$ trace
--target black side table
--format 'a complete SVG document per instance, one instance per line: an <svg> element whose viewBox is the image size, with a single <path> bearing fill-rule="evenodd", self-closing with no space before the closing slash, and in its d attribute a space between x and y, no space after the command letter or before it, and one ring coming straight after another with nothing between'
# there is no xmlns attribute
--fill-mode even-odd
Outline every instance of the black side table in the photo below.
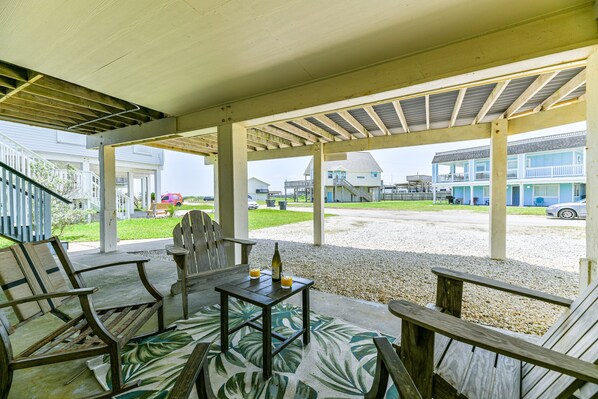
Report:
<svg viewBox="0 0 598 399"><path fill-rule="evenodd" d="M215 287L216 291L220 292L221 316L221 351L226 352L229 347L228 336L246 326L262 331L263 335L263 375L265 380L272 376L272 358L302 334L304 346L310 343L310 315L309 289L315 283L311 280L293 277L293 286L289 289L283 289L280 282L273 282L269 271L262 271L261 277L257 279L252 279L248 276L230 283ZM302 293L302 309L303 327L288 338L271 331L271 311L273 306L300 292ZM229 330L228 325L228 299L229 295L242 301L250 303L261 308L262 313ZM272 337L280 341L280 345L272 349ZM254 322L261 317L262 326Z"/></svg>

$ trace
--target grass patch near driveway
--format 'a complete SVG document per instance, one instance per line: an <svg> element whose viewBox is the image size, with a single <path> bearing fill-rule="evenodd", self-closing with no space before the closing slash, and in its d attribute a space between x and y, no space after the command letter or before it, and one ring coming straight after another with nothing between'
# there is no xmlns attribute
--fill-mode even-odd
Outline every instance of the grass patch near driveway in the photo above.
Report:
<svg viewBox="0 0 598 399"><path fill-rule="evenodd" d="M488 213L489 206L450 205L446 204L435 204L431 201L381 201L379 202L366 202L344 203L326 203L324 207L334 209L375 209L401 211L421 211L425 212L446 211L465 211L483 213ZM545 207L507 207L507 213L517 215L545 215ZM290 203L289 207L311 207L312 203Z"/></svg>
<svg viewBox="0 0 598 399"><path fill-rule="evenodd" d="M166 217L167 218L147 219L138 219L118 220L117 225L118 237L122 240L146 239L155 238L168 238L172 237L172 231L181 218L179 217L172 218ZM254 230L271 227L312 220L312 213L304 212L272 210L266 209L249 210L249 230ZM94 222L89 224L80 224L67 227L61 237L61 240L74 242L79 241L99 241L99 222Z"/></svg>

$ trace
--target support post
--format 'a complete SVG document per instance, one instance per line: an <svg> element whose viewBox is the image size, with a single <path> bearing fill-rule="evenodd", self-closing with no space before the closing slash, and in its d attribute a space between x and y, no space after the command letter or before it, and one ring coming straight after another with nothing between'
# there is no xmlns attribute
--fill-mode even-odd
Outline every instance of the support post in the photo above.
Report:
<svg viewBox="0 0 598 399"><path fill-rule="evenodd" d="M214 183L213 187L214 193L213 197L214 199L213 203L214 211L214 220L220 224L219 203L219 196L218 173L218 157L215 155L212 156L213 162L213 175Z"/></svg>
<svg viewBox="0 0 598 399"><path fill-rule="evenodd" d="M503 260L506 258L506 195L507 173L507 133L508 123L506 119L499 119L492 122L491 141L491 152L490 156L491 160L490 195L490 224L489 228L490 232L490 259Z"/></svg>
<svg viewBox="0 0 598 399"><path fill-rule="evenodd" d="M313 168L312 172L313 186L313 211L314 233L314 245L319 246L323 245L325 241L324 232L324 187L323 170L324 157L323 148L320 143L315 143L313 146L314 155L313 156Z"/></svg>
<svg viewBox="0 0 598 399"><path fill-rule="evenodd" d="M117 241L116 193L115 172L115 148L110 146L101 145L99 149L100 183L100 252L104 253L116 251Z"/></svg>
<svg viewBox="0 0 598 399"><path fill-rule="evenodd" d="M154 173L154 189L156 201L156 203L160 203L161 201L161 170L162 172L161 167L160 169L156 169Z"/></svg>
<svg viewBox="0 0 598 399"><path fill-rule="evenodd" d="M245 126L239 124L229 124L218 127L218 196L219 218L224 237L231 237L244 239L248 237L248 200L247 171L247 139ZM241 261L241 252L236 250L230 252L231 259L235 259L236 264Z"/></svg>
<svg viewBox="0 0 598 399"><path fill-rule="evenodd" d="M525 187L524 184L519 184L519 207L524 207L524 201L525 197L524 192Z"/></svg>
<svg viewBox="0 0 598 399"><path fill-rule="evenodd" d="M598 264L598 49L595 49L587 60L586 77L586 108L587 128L586 151L587 156L586 165L586 203L587 209L586 232L586 257L585 262L581 262L582 270L580 270L581 280L581 284L589 284L598 278L598 271L595 265Z"/></svg>
<svg viewBox="0 0 598 399"><path fill-rule="evenodd" d="M474 186L469 186L470 200L469 205L472 206L474 205Z"/></svg>
<svg viewBox="0 0 598 399"><path fill-rule="evenodd" d="M149 175L144 179L146 179L146 183L145 186L146 190L145 194L146 198L146 204L148 209L150 208L151 204L151 186L152 188L151 182L151 178Z"/></svg>
<svg viewBox="0 0 598 399"><path fill-rule="evenodd" d="M132 215L134 214L134 207L135 209L134 200L134 176L133 172L129 171L127 173L127 194L130 198L129 207L129 214Z"/></svg>

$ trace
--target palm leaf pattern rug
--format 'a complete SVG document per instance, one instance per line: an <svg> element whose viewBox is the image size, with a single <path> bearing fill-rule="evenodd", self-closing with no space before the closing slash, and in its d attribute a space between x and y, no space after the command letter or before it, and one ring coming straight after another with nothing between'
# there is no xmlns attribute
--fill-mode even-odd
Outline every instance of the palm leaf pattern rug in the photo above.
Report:
<svg viewBox="0 0 598 399"><path fill-rule="evenodd" d="M203 308L190 319L176 322L176 329L129 344L123 352L123 374L125 382L141 380L141 387L132 392L121 394L118 399L166 399L169 391L190 355L196 342L213 342L210 354L209 371L213 389L219 399L280 399L353 398L362 397L371 388L376 362L376 351L372 338L382 335L378 332L366 330L337 319L311 312L311 343L304 347L300 337L273 358L273 377L265 382L262 377L262 333L246 326L230 336L231 348L225 353L221 353L219 344L220 312L219 304ZM287 337L302 327L301 309L283 302L272 309L272 329ZM229 328L233 328L260 313L259 308L241 301L231 300L229 304ZM90 365L99 381L105 388L110 387L109 358L100 358L95 366ZM397 389L392 385L386 394L388 399L398 398Z"/></svg>

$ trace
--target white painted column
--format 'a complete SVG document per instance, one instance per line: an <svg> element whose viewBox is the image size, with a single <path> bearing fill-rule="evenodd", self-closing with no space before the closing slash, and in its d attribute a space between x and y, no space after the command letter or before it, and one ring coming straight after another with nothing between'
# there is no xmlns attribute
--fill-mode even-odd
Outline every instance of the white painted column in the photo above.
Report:
<svg viewBox="0 0 598 399"><path fill-rule="evenodd" d="M470 198L470 203L469 201L470 206L473 206L474 204L474 199L473 201L474 195L474 186L469 186Z"/></svg>
<svg viewBox="0 0 598 399"><path fill-rule="evenodd" d="M475 160L471 159L470 161L469 159L469 181L475 181ZM473 199L473 196L472 197Z"/></svg>
<svg viewBox="0 0 598 399"><path fill-rule="evenodd" d="M128 195L130 199L129 206L129 214L133 216L134 210L134 176L133 172L129 171L127 173L127 195Z"/></svg>
<svg viewBox="0 0 598 399"><path fill-rule="evenodd" d="M598 49L595 49L588 59L586 71L586 108L587 130L586 153L587 157L586 164L586 199L587 209L586 232L586 258L581 260L580 265L580 289L583 289L598 278L598 166Z"/></svg>
<svg viewBox="0 0 598 399"><path fill-rule="evenodd" d="M162 191L161 186L161 174L162 170L161 169L157 169L154 173L154 179L155 193L156 201L157 203L161 202L161 195Z"/></svg>
<svg viewBox="0 0 598 399"><path fill-rule="evenodd" d="M101 145L99 149L100 177L100 252L104 253L116 251L117 240L116 193L115 170L116 163L115 160L115 147Z"/></svg>
<svg viewBox="0 0 598 399"><path fill-rule="evenodd" d="M145 178L146 184L145 182L145 186L146 192L145 190L146 205L148 209L151 205L151 180L150 176L148 176Z"/></svg>
<svg viewBox="0 0 598 399"><path fill-rule="evenodd" d="M524 207L524 201L525 197L524 192L525 187L524 184L520 184L519 187L519 207Z"/></svg>
<svg viewBox="0 0 598 399"><path fill-rule="evenodd" d="M507 168L507 133L508 123L506 119L500 119L492 122L491 143L490 159L491 163L490 188L490 237L489 250L491 259L502 260L506 259L506 200Z"/></svg>
<svg viewBox="0 0 598 399"><path fill-rule="evenodd" d="M314 245L319 246L323 245L325 241L324 210L324 188L325 190L323 171L324 157L323 148L320 143L315 143L313 146L314 155L313 156L313 168L312 172L313 186L313 211L314 233Z"/></svg>
<svg viewBox="0 0 598 399"><path fill-rule="evenodd" d="M434 188L432 189L433 197L433 204L436 204L436 188Z"/></svg>
<svg viewBox="0 0 598 399"><path fill-rule="evenodd" d="M247 138L245 126L239 124L229 124L218 127L218 194L219 220L224 237L248 238L248 210L247 161ZM236 263L240 263L240 250L234 250Z"/></svg>
<svg viewBox="0 0 598 399"><path fill-rule="evenodd" d="M213 161L214 185L214 196L213 194L214 200L213 202L214 206L214 220L219 223L220 219L219 212L219 196L218 173L218 158L215 154L213 157L212 155L214 162Z"/></svg>
<svg viewBox="0 0 598 399"><path fill-rule="evenodd" d="M518 168L517 173L517 178L522 179L526 178L525 177L525 169L526 171L525 158L526 160L525 154L518 154L517 157L517 164Z"/></svg>

